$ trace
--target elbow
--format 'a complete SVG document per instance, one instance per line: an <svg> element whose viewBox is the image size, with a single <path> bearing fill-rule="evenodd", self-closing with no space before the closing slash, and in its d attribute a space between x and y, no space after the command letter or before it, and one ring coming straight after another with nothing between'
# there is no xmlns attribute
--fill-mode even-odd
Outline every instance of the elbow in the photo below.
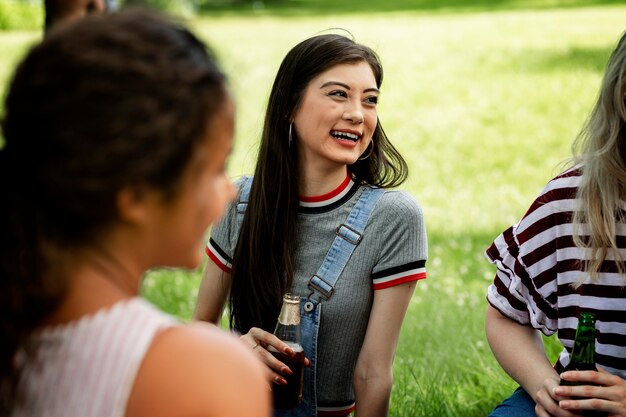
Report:
<svg viewBox="0 0 626 417"><path fill-rule="evenodd" d="M499 311L490 305L488 305L486 313L485 322L485 334L488 342L491 346L494 342L494 340L501 336L502 332L501 326L507 324L512 321L512 320L507 317L503 316Z"/></svg>
<svg viewBox="0 0 626 417"><path fill-rule="evenodd" d="M374 390L379 393L385 392L390 394L393 384L393 376L392 367L383 369L371 368L357 368L354 373L353 382L355 392L365 392Z"/></svg>

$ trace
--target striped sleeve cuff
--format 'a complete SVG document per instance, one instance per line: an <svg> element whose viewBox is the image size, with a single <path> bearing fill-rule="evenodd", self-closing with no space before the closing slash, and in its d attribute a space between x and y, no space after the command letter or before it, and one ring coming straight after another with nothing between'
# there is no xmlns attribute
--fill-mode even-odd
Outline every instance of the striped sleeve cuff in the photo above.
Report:
<svg viewBox="0 0 626 417"><path fill-rule="evenodd" d="M426 259L418 261L376 272L372 276L373 286L374 290L378 290L395 286L408 282L420 280L426 278L426 270L425 265Z"/></svg>
<svg viewBox="0 0 626 417"><path fill-rule="evenodd" d="M346 417L355 411L355 402L353 401L343 403L325 404L317 404L318 417Z"/></svg>
<svg viewBox="0 0 626 417"><path fill-rule="evenodd" d="M205 251L209 258L221 269L225 272L229 274L232 270L232 260L219 246L211 237L205 248Z"/></svg>

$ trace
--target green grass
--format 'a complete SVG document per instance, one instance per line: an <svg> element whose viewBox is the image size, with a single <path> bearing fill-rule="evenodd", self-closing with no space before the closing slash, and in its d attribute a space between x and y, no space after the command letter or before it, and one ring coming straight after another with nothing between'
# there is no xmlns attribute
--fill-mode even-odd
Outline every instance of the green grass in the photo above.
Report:
<svg viewBox="0 0 626 417"><path fill-rule="evenodd" d="M621 0L444 0L388 0L383 2L378 0L262 0L197 0L198 10L206 12L241 16L242 14L261 15L296 16L354 14L356 9L361 14L379 14L383 12L425 12L430 14L437 13L490 11L499 10L542 10L554 8L578 8L584 6L595 6L617 4L621 4Z"/></svg>
<svg viewBox="0 0 626 417"><path fill-rule="evenodd" d="M0 3L0 30L30 29L37 29L42 27L44 18L43 6L43 1L23 0L2 0Z"/></svg>
<svg viewBox="0 0 626 417"><path fill-rule="evenodd" d="M501 370L491 354L484 336L485 293L495 271L482 254L494 237L520 217L546 181L559 170L559 164L570 156L570 145L593 104L606 60L625 26L626 7L594 1L581 2L560 1L561 8L549 7L557 1L499 1L491 11L485 1L449 2L445 8L417 1L399 11L370 10L376 2L363 1L365 11L357 14L338 4L340 15L310 6L316 2L301 2L312 8L306 13L285 12L286 6L241 15L223 12L191 21L196 31L214 47L229 77L237 104L238 118L235 150L228 169L232 175L252 172L264 107L274 73L287 50L302 39L329 28L343 27L379 52L386 70L379 113L386 131L408 160L412 173L403 188L415 196L424 208L429 238L428 279L418 284L404 325L394 367L395 382L390 415L399 417L484 416L516 386ZM191 317L201 272L156 271L149 274L142 289L145 296L164 309L186 320ZM27 44L39 38L38 32L0 33L0 80L5 79ZM560 345L553 338L546 340L553 359ZM318 0L329 7L331 2Z"/></svg>

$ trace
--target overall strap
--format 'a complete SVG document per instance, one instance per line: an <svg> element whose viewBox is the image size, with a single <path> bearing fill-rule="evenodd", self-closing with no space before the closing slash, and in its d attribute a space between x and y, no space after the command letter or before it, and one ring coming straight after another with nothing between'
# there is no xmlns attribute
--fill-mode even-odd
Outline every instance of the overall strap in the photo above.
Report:
<svg viewBox="0 0 626 417"><path fill-rule="evenodd" d="M365 228L372 212L377 203L386 190L379 188L365 187L357 202L349 214L345 222L336 228L336 236L322 264L316 274L310 279L308 286L311 291L308 297L309 300L305 306L312 310L313 306L310 298L316 293L319 295L318 302L322 299L327 300L331 297L334 291L336 283L341 273L345 267L352 253L361 240Z"/></svg>
<svg viewBox="0 0 626 417"><path fill-rule="evenodd" d="M250 191L253 180L253 176L245 176L242 180L241 190L239 200L236 207L237 215L237 232L241 229L246 209L248 204Z"/></svg>

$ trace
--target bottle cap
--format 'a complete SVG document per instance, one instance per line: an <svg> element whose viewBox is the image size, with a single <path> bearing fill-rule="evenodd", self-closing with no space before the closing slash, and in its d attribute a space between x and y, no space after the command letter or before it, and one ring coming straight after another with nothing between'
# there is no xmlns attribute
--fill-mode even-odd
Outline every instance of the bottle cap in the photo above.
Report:
<svg viewBox="0 0 626 417"><path fill-rule="evenodd" d="M299 305L300 300L300 296L296 294L290 293L286 293L283 297L283 301L291 304L294 303L298 303Z"/></svg>

